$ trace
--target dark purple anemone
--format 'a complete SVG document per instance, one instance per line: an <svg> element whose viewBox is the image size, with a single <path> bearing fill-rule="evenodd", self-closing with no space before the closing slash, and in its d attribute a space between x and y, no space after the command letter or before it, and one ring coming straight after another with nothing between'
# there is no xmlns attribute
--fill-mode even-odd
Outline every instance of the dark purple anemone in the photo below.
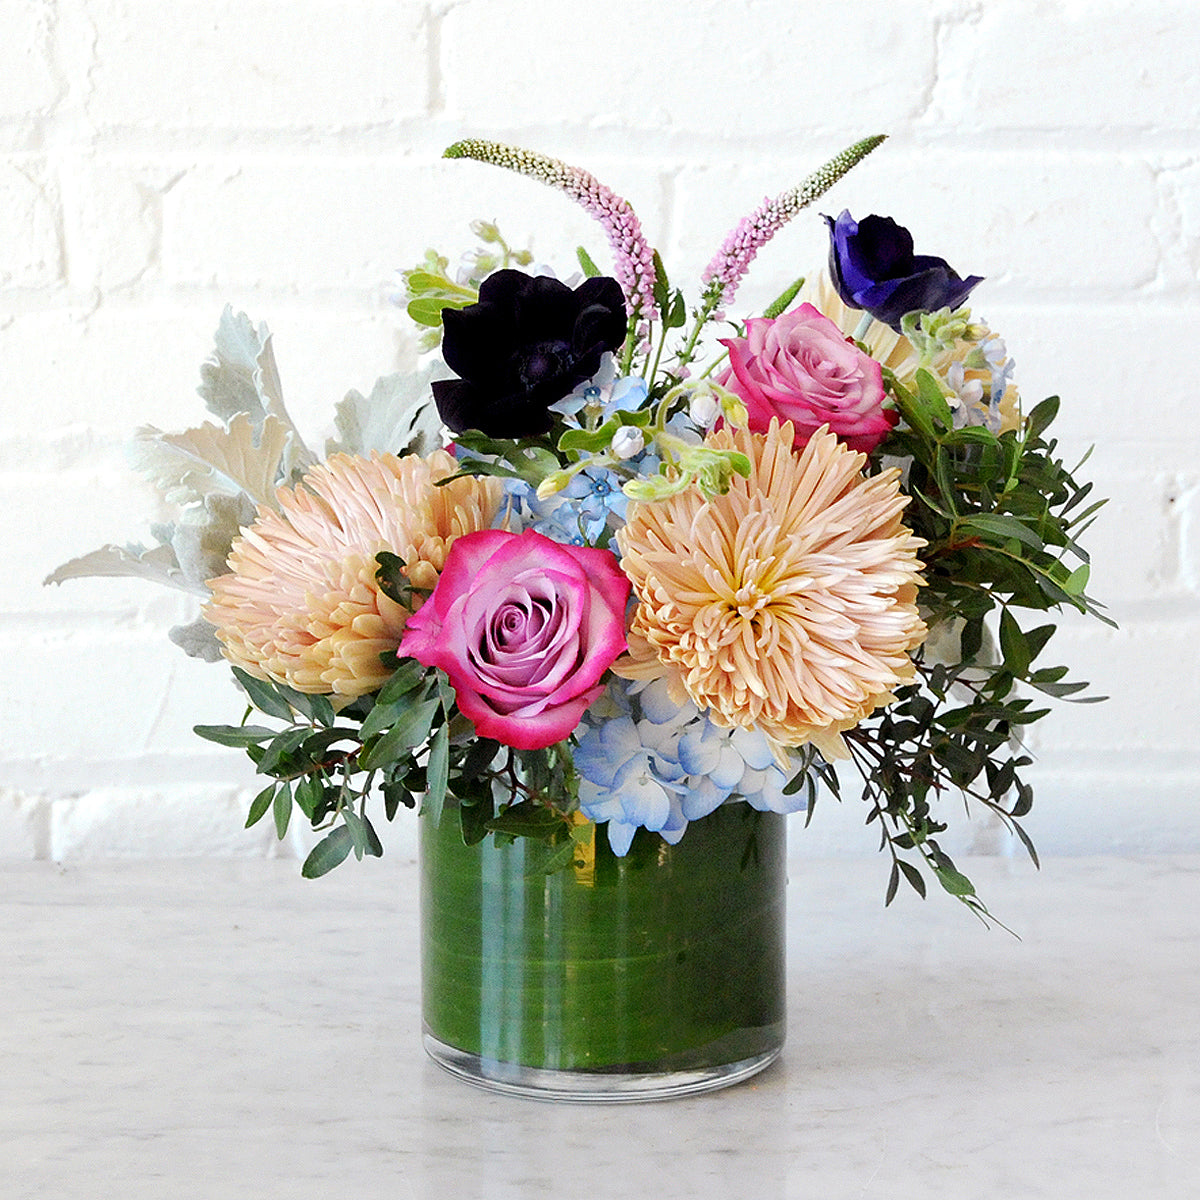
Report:
<svg viewBox="0 0 1200 1200"><path fill-rule="evenodd" d="M615 279L595 276L573 289L557 280L508 269L496 272L481 283L479 301L460 310L444 309L442 351L445 362L461 378L433 383L434 397L441 420L455 433L474 428L491 437L518 438L548 433L553 425L549 407L598 372L603 354L618 348L625 338L627 321L623 291Z"/></svg>
<svg viewBox="0 0 1200 1200"><path fill-rule="evenodd" d="M913 254L913 240L909 231L888 217L871 215L856 223L845 209L836 220L825 215L830 234L830 273L839 296L849 306L865 310L876 319L898 330L903 316L912 311L932 312L945 307L958 308L983 277L972 276L963 280L942 258Z"/></svg>

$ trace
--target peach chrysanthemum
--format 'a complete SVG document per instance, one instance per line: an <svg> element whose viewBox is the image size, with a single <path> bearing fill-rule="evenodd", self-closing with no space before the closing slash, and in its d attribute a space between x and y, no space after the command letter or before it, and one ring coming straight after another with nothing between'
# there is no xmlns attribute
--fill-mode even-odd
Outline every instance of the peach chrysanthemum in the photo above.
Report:
<svg viewBox="0 0 1200 1200"><path fill-rule="evenodd" d="M814 744L827 758L846 755L840 734L892 699L893 689L914 677L909 653L927 633L915 603L920 577L916 550L923 544L899 519L908 499L900 491L897 469L863 477L864 455L847 449L823 426L799 452L792 449L793 427L772 422L766 435L727 430L709 435L708 444L745 453L752 463L750 478L735 477L728 493L706 500L693 488L660 502L631 504L627 524L618 534L623 566L639 599L629 638L630 655L613 666L617 674L638 680L664 677L678 701L688 696L720 726L757 727L781 745Z"/></svg>
<svg viewBox="0 0 1200 1200"><path fill-rule="evenodd" d="M257 677L273 679L304 693L330 693L345 701L378 689L391 673L378 656L397 647L410 611L381 592L376 579L376 554L385 550L403 559L412 585L432 590L454 538L492 525L501 499L501 484L495 479L464 478L438 488L435 483L458 470L454 459L443 450L426 457L373 453L369 459L338 453L308 472L299 487L278 489L279 512L260 506L257 518L233 543L226 574L210 581L212 596L203 613L216 628L226 659Z"/></svg>

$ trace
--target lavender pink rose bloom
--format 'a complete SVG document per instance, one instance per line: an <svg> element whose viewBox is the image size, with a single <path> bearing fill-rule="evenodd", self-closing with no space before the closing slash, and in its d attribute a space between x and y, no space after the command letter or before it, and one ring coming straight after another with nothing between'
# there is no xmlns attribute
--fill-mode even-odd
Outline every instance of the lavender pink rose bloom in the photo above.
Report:
<svg viewBox="0 0 1200 1200"><path fill-rule="evenodd" d="M451 546L436 587L424 605L409 619L397 653L445 671L455 690L460 711L473 722L479 735L525 751L548 746L568 736L603 689L602 675L626 647L624 617L631 586L611 551L560 544L530 530L519 534L490 529L461 536Z"/></svg>
<svg viewBox="0 0 1200 1200"><path fill-rule="evenodd" d="M851 449L870 453L896 424L898 414L883 407L885 392L880 364L859 350L832 322L807 302L775 319L753 317L746 322L746 337L722 339L730 354L730 368L719 381L745 402L750 430L765 433L773 417L793 424L799 448L824 424Z"/></svg>

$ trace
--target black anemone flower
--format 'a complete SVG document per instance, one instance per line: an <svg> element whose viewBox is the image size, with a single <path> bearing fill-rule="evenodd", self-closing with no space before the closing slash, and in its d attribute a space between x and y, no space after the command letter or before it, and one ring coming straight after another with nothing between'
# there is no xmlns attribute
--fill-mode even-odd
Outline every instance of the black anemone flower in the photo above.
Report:
<svg viewBox="0 0 1200 1200"><path fill-rule="evenodd" d="M460 310L444 309L442 351L445 362L461 378L433 383L434 397L441 420L455 433L474 428L491 437L518 438L548 433L553 425L549 407L598 372L603 354L618 348L625 338L627 321L623 292L616 279L595 276L573 289L557 280L506 269L489 276L481 285L479 301Z"/></svg>
<svg viewBox="0 0 1200 1200"><path fill-rule="evenodd" d="M932 312L945 307L958 308L982 277L973 276L963 279L940 257L914 254L913 238L908 230L887 217L871 215L856 223L846 210L836 219L824 216L830 233L830 274L840 298L849 306L864 310L877 320L899 331L902 317L912 311Z"/></svg>

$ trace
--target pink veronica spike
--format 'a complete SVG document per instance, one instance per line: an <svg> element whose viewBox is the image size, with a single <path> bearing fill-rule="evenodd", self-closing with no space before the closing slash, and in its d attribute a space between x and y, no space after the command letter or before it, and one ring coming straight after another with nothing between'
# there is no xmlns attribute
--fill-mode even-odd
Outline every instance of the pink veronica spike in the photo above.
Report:
<svg viewBox="0 0 1200 1200"><path fill-rule="evenodd" d="M615 258L615 277L621 285L631 310L641 321L652 321L658 316L653 294L655 276L653 251L646 241L639 220L628 202L615 194L589 173L543 154L488 140L466 139L453 144L444 153L445 158L469 158L497 165L540 180L565 192L601 223L608 237Z"/></svg>
<svg viewBox="0 0 1200 1200"><path fill-rule="evenodd" d="M726 307L732 300L739 284L756 254L788 220L819 197L868 154L885 140L885 135L876 135L861 140L848 147L806 178L800 185L782 193L773 200L766 200L751 214L740 221L725 238L718 252L705 269L702 275L706 298L714 309Z"/></svg>

